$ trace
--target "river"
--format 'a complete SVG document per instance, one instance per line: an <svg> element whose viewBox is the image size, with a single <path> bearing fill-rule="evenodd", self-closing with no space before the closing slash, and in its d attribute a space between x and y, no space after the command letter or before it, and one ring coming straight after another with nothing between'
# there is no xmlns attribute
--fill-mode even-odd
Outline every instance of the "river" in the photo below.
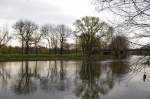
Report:
<svg viewBox="0 0 150 99"><path fill-rule="evenodd" d="M137 62L140 62L142 58L135 56L129 58L120 60L115 59L113 60L93 61L89 60L75 61L54 60L50 61L29 61L7 62L0 62L0 99L150 99L150 65L146 64L137 64Z"/></svg>

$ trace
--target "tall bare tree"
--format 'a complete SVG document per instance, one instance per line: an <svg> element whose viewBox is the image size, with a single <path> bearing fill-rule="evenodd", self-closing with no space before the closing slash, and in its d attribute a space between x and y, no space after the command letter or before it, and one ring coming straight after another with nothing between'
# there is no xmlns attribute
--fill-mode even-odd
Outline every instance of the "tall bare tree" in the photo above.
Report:
<svg viewBox="0 0 150 99"><path fill-rule="evenodd" d="M0 31L0 48L4 46L6 46L6 44L10 41L12 37L10 36L8 26L6 25L4 25L2 29Z"/></svg>
<svg viewBox="0 0 150 99"><path fill-rule="evenodd" d="M33 43L33 39L35 34L38 29L38 27L34 22L27 20L24 21L20 20L16 22L13 26L13 28L17 30L17 35L18 33L20 40L21 38L22 44L22 55L23 53L23 49L25 43L25 54L28 54L29 52L29 48L32 43Z"/></svg>
<svg viewBox="0 0 150 99"><path fill-rule="evenodd" d="M36 51L36 54L38 54L38 44L41 40L43 35L41 32L36 32L36 34L34 35L32 40Z"/></svg>
<svg viewBox="0 0 150 99"><path fill-rule="evenodd" d="M47 23L46 25L42 26L40 30L40 31L43 35L44 39L46 39L48 43L49 49L49 54L50 52L50 48L51 46L50 41L49 28L50 27Z"/></svg>
<svg viewBox="0 0 150 99"><path fill-rule="evenodd" d="M55 29L56 31L55 26L56 25L47 24L41 27L41 31L43 35L44 39L46 39L48 43L49 47L49 53L50 55L50 50L51 48L54 49L56 55L57 51L58 43L58 33L56 33Z"/></svg>
<svg viewBox="0 0 150 99"><path fill-rule="evenodd" d="M34 32L35 34L38 29L38 25L31 21L26 20L24 23L24 28L25 32L24 36L25 46L25 54L28 54L29 52L30 45L32 44L34 34Z"/></svg>
<svg viewBox="0 0 150 99"><path fill-rule="evenodd" d="M23 20L20 20L16 22L13 26L14 29L16 30L19 37L21 41L22 52L22 56L24 52L24 36L25 32L24 27L25 29L25 24Z"/></svg>
<svg viewBox="0 0 150 99"><path fill-rule="evenodd" d="M64 44L67 38L68 36L69 38L69 36L72 32L70 28L62 24L63 25L58 25L56 28L56 33L58 33L59 37L60 49L60 53L62 56L64 48Z"/></svg>

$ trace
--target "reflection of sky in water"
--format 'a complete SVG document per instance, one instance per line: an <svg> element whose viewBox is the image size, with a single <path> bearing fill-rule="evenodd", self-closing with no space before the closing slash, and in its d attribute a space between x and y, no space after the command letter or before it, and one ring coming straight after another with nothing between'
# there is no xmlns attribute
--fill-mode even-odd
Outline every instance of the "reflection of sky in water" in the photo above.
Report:
<svg viewBox="0 0 150 99"><path fill-rule="evenodd" d="M134 67L130 67L130 63L127 61L110 60L106 61L99 62L79 61L40 61L34 62L36 61L26 62L0 62L0 99L56 99L89 99L93 97L93 99L99 98L104 99L149 99L150 95L150 69L148 65L142 65L146 67L138 71L136 70L132 71L129 69L136 69ZM147 74L147 78L145 82L143 82L143 75L145 71ZM133 57L129 59L133 61ZM134 59L135 61L135 56Z"/></svg>

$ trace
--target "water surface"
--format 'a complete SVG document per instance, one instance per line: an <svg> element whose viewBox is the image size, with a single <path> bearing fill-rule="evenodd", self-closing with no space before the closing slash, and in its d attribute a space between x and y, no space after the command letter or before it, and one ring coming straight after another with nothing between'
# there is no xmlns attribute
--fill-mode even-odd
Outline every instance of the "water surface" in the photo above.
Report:
<svg viewBox="0 0 150 99"><path fill-rule="evenodd" d="M131 65L135 59L133 57L129 59L119 60L114 60L96 61L98 62L92 61L63 61L59 60L53 61L31 61L9 62L0 62L0 99L150 99L150 65ZM148 78L143 79L144 72Z"/></svg>

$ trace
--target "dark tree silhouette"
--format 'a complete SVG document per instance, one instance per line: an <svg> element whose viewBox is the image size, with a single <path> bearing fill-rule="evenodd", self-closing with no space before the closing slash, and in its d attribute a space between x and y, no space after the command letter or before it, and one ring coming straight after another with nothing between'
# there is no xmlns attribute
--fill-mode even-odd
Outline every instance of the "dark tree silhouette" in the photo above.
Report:
<svg viewBox="0 0 150 99"><path fill-rule="evenodd" d="M25 44L25 54L28 54L29 52L29 48L32 43L33 45L33 39L38 28L38 26L33 22L28 20L24 21L20 20L21 21L16 22L13 27L13 28L17 30L19 32L17 32L22 42L22 55L23 53L23 48L24 46L23 45Z"/></svg>
<svg viewBox="0 0 150 99"><path fill-rule="evenodd" d="M129 43L127 37L122 35L118 35L113 37L111 42L109 46L109 48L113 50L115 56L119 58L121 58L121 55L123 57L127 56L127 51L129 48Z"/></svg>
<svg viewBox="0 0 150 99"><path fill-rule="evenodd" d="M18 35L20 40L21 40L22 54L23 56L24 50L24 34L25 30L24 29L24 25L25 25L23 20L20 20L16 22L13 26L13 28L17 31L17 35Z"/></svg>
<svg viewBox="0 0 150 99"><path fill-rule="evenodd" d="M62 56L64 48L64 44L67 38L71 33L71 29L68 27L62 24L63 25L58 25L56 28L56 32L57 32L59 36L60 49L60 53Z"/></svg>
<svg viewBox="0 0 150 99"><path fill-rule="evenodd" d="M24 28L25 32L24 36L25 46L25 53L28 54L29 52L30 45L32 44L34 34L38 28L38 26L33 22L27 20L27 21L24 22Z"/></svg>

